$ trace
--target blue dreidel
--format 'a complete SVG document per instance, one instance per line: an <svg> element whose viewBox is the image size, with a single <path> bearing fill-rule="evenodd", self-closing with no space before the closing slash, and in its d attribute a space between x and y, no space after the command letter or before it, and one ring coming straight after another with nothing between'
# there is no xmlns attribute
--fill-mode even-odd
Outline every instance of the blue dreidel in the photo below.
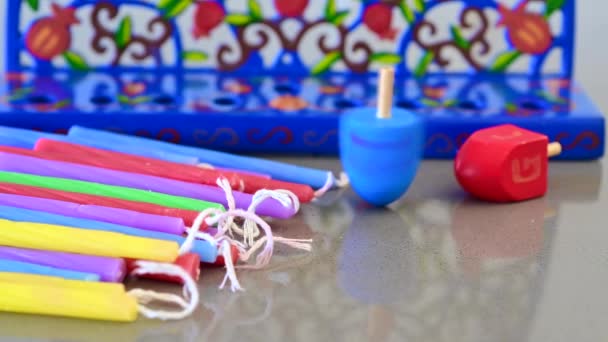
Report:
<svg viewBox="0 0 608 342"><path fill-rule="evenodd" d="M423 153L424 129L422 120L415 114L406 110L392 107L394 76L394 70L390 68L385 68L380 71L377 112L369 108L363 108L355 109L343 114L340 123L339 135L340 143L340 156L343 167L349 177L352 188L362 199L376 206L385 206L400 198L408 189L417 171Z"/></svg>

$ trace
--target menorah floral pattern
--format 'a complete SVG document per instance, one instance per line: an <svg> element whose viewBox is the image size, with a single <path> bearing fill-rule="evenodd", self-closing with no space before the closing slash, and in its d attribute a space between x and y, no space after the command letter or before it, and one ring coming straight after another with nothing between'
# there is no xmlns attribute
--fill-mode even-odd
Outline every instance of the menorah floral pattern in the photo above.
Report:
<svg viewBox="0 0 608 342"><path fill-rule="evenodd" d="M331 72L365 73L381 65L395 65L398 73L420 76L430 73L458 71L477 72L505 72L526 56L527 73L540 74L548 58L554 50L561 51L561 76L570 76L572 50L573 0L460 0L383 0L343 1L331 0L314 2L307 0L246 0L227 2L220 0L167 0L153 1L135 0L101 1L54 1L49 5L37 0L23 0L12 3L8 12L28 12L31 19L18 22L22 42L9 60L9 66L23 66L23 60L30 60L29 66L39 68L58 68L63 65L76 69L134 66L138 63L148 66L226 71L262 71L280 73L286 72L319 75ZM451 7L451 17L440 19L437 14ZM494 33L503 31L504 38L497 39ZM111 58L95 58L108 53L112 54ZM133 15L140 12L147 15Z"/></svg>

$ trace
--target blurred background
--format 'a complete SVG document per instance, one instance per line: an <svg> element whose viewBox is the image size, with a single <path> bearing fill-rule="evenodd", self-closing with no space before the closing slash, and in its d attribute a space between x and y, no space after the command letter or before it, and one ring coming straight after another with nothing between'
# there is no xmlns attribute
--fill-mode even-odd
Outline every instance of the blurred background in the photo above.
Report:
<svg viewBox="0 0 608 342"><path fill-rule="evenodd" d="M575 78L580 82L603 112L608 112L608 97L605 90L608 86L608 46L604 37L608 34L608 21L604 20L608 10L608 1L598 0L579 0L577 3L577 23L576 46L577 48ZM6 8L6 2L0 6L0 18L4 18ZM4 70L4 53L0 53L0 70ZM5 47L4 33L0 37L0 44L3 52ZM10 1L19 1L17 0L7 0ZM5 23L4 19L1 23Z"/></svg>

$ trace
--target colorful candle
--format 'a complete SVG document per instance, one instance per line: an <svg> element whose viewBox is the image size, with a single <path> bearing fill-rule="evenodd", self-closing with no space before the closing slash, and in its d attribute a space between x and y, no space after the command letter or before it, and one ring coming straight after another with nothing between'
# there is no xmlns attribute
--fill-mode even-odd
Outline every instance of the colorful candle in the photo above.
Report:
<svg viewBox="0 0 608 342"><path fill-rule="evenodd" d="M187 165L194 166L205 169L211 169L219 171L237 173L241 175L246 175L270 179L271 175L238 169L238 167L219 167L206 163L201 163L199 158L187 155L160 150L153 148L131 145L125 146L124 144L111 141L100 141L96 139L92 139L85 137L76 137L60 135L61 136L41 137L41 139L73 143L81 146L85 146L101 150L127 154L134 156L138 156L151 159L176 163L182 165ZM27 146L20 146L17 144L4 144L4 145L29 148L35 148Z"/></svg>
<svg viewBox="0 0 608 342"><path fill-rule="evenodd" d="M254 176L231 171L203 169L199 167L171 162L124 153L104 150L82 145L42 138L38 140L34 148L35 152L31 150L0 146L0 151L25 155L46 159L75 163L121 171L137 173L189 182L215 186L218 178L223 177L227 179L234 190L239 190L249 194L262 189L282 189L292 191L303 203L311 201L314 197L314 191L310 186L274 180L263 177Z"/></svg>
<svg viewBox="0 0 608 342"><path fill-rule="evenodd" d="M127 258L165 262L173 262L177 259L179 246L176 242L138 237L112 232L91 230L29 222L16 222L0 219L0 245L12 247L54 251L112 257Z"/></svg>
<svg viewBox="0 0 608 342"><path fill-rule="evenodd" d="M123 259L68 253L55 252L0 246L0 259L18 261L37 264L45 266L86 273L89 274L97 274L102 282L122 282L126 275L127 270L125 260Z"/></svg>
<svg viewBox="0 0 608 342"><path fill-rule="evenodd" d="M201 261L198 255L193 253L186 253L179 256L177 260L173 263L176 265L181 267L193 280L198 281L200 274L200 266ZM164 274L154 274L145 273L141 274L138 274L137 277L141 278L158 280L168 282L183 284L183 279L179 277L171 276ZM137 260L127 260L127 269L130 274L137 268Z"/></svg>
<svg viewBox="0 0 608 342"><path fill-rule="evenodd" d="M22 273L6 272L0 272L0 282L6 283L23 284L39 284L47 286L65 286L76 289L86 289L92 292L108 292L118 294L124 293L125 289L122 283L95 282L83 281L78 281L57 277Z"/></svg>
<svg viewBox="0 0 608 342"><path fill-rule="evenodd" d="M27 209L47 212L72 217L88 219L148 230L178 235L182 235L186 232L184 222L180 218L147 214L134 211L106 207L93 205L83 205L75 203L49 199L0 193L0 205L17 207Z"/></svg>
<svg viewBox="0 0 608 342"><path fill-rule="evenodd" d="M71 217L44 212L13 207L5 206L0 206L0 218L13 221L26 222L32 222L79 228L89 230L93 230L111 232L133 236L158 240L171 241L181 245L185 241L185 237L176 235L144 230L103 222L85 219ZM208 262L215 262L217 255L217 248L204 240L194 240L191 252L198 254L203 261Z"/></svg>
<svg viewBox="0 0 608 342"><path fill-rule="evenodd" d="M43 159L4 152L0 152L0 170L21 173L91 182L142 190L146 193L155 192L159 195L181 196L186 201L192 201L192 198L227 205L226 195L223 189L216 186L211 186L190 183L163 178L82 165ZM278 218L291 218L295 213L294 206L285 206L277 200L270 198L260 203L256 211L258 214ZM252 195L239 192L233 192L236 207L240 209L247 209L252 201ZM193 209L191 206L183 209Z"/></svg>
<svg viewBox="0 0 608 342"><path fill-rule="evenodd" d="M90 139L86 137L70 137L63 135L58 135L54 136L41 136L38 138L46 138L58 141L64 141L93 147L101 149L121 152L136 155L183 164L192 165L197 165L201 163L198 157L165 151L147 147L134 145L124 146L122 144L111 141L100 141L96 139ZM17 147L33 148L33 144L32 147L25 146L15 146ZM14 147L16 144L6 144Z"/></svg>
<svg viewBox="0 0 608 342"><path fill-rule="evenodd" d="M71 192L12 183L0 182L0 193L21 195L40 198L45 198L87 205L94 205L122 209L155 215L181 218L186 226L191 226L199 212L195 211L166 207L150 203L131 201L109 197ZM206 229L205 224L201 229Z"/></svg>
<svg viewBox="0 0 608 342"><path fill-rule="evenodd" d="M16 275L21 280L13 281L5 274L0 281L0 310L7 312L30 314L36 314L67 317L125 322L131 322L137 320L138 306L136 299L127 294L122 284L110 283L97 283L68 280L36 281L36 283L24 282L22 276ZM105 285L105 290L100 290L99 285Z"/></svg>
<svg viewBox="0 0 608 342"><path fill-rule="evenodd" d="M81 193L96 195L149 203L175 208L199 211L199 212L209 208L214 208L220 210L224 209L221 204L214 203L188 198L175 196L142 190L75 180L61 178L40 176L36 175L14 172L0 171L0 182L5 182L53 189Z"/></svg>
<svg viewBox="0 0 608 342"><path fill-rule="evenodd" d="M178 145L166 142L152 140L140 137L122 135L121 134L86 128L78 126L72 126L68 134L68 139L74 137L92 139L103 142L108 141L112 141L123 146L136 146L165 151L198 157L202 162L206 162L221 167L237 167L240 169L268 175L275 179L302 184L306 184L315 188L323 188L332 172L327 171L297 166L290 164L250 157L240 156L228 153L199 148Z"/></svg>
<svg viewBox="0 0 608 342"><path fill-rule="evenodd" d="M196 211L165 207L150 203L129 201L116 198L78 193L37 187L33 186L10 183L0 182L0 193L7 194L21 195L32 197L53 199L66 202L76 203L88 206L100 206L161 216L166 216L180 218L184 221L184 225L191 226L199 212ZM121 224L118 222L113 222L108 219L107 218L106 222ZM201 229L206 229L205 224Z"/></svg>
<svg viewBox="0 0 608 342"><path fill-rule="evenodd" d="M0 126L0 144L2 145L26 148L32 149L38 139L43 138L61 139L66 136L57 134L47 133L24 129L10 127L4 126Z"/></svg>
<svg viewBox="0 0 608 342"><path fill-rule="evenodd" d="M18 147L32 149L39 138L47 138L60 141L74 141L65 135L42 132L4 126L0 126L0 145ZM124 152L140 155L147 155L152 158L167 160L178 163L183 163L193 165L201 163L197 157L143 147L133 146L128 146L123 149ZM81 138L88 142L86 145L102 148L104 146L97 146L95 139Z"/></svg>
<svg viewBox="0 0 608 342"><path fill-rule="evenodd" d="M9 272L30 274L51 276L74 280L91 281L99 281L100 279L99 275L92 273L88 273L75 271L52 267L31 263L0 258L0 272Z"/></svg>

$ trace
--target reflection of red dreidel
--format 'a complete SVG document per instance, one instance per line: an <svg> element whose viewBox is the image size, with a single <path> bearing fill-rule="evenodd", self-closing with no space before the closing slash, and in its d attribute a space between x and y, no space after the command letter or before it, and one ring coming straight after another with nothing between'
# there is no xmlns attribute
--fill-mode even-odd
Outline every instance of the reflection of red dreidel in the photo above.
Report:
<svg viewBox="0 0 608 342"><path fill-rule="evenodd" d="M466 275L474 278L483 272L483 268L486 261L527 259L532 260L542 251L546 240L545 227L551 226L550 221L555 218L556 212L547 206L546 199L540 198L523 203L515 203L504 206L499 206L488 203L463 201L455 206L452 214L451 231L458 253L460 262Z"/></svg>
<svg viewBox="0 0 608 342"><path fill-rule="evenodd" d="M548 159L561 153L561 145L557 142L549 144L547 136L526 130L513 125L501 125L494 127L480 130L471 135L462 146L455 159L454 169L457 180L465 190L480 199L495 202L510 202L521 201L543 196L547 190L547 181Z"/></svg>

